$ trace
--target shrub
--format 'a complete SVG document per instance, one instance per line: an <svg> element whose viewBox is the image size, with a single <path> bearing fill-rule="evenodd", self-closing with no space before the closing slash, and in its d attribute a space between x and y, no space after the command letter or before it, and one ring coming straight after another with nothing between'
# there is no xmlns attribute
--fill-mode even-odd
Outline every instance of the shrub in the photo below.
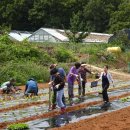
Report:
<svg viewBox="0 0 130 130"><path fill-rule="evenodd" d="M1 83L7 81L12 77L15 78L19 86L19 82L21 84L25 84L25 83L30 77L34 77L38 82L41 81L39 82L43 81L41 82L47 82L49 78L49 73L48 68L33 62L29 61L27 62L16 62L18 63L14 62L9 62L3 66L0 66L0 73L1 71L0 75L1 79L0 77L1 82L0 80Z"/></svg>
<svg viewBox="0 0 130 130"><path fill-rule="evenodd" d="M55 56L58 62L72 62L76 61L76 59L74 55L71 51L67 50L64 48L58 48L57 50L56 48Z"/></svg>
<svg viewBox="0 0 130 130"><path fill-rule="evenodd" d="M7 44L11 44L13 42L9 39L8 35L0 35L0 43Z"/></svg>
<svg viewBox="0 0 130 130"><path fill-rule="evenodd" d="M29 126L27 124L21 123L17 123L19 124L12 124L7 127L7 130L25 130L29 129Z"/></svg>
<svg viewBox="0 0 130 130"><path fill-rule="evenodd" d="M116 35L113 36L112 43L117 45L121 47L123 50L123 51L128 48L130 48L130 41L128 37L128 35L125 30L122 30L120 31L114 34Z"/></svg>

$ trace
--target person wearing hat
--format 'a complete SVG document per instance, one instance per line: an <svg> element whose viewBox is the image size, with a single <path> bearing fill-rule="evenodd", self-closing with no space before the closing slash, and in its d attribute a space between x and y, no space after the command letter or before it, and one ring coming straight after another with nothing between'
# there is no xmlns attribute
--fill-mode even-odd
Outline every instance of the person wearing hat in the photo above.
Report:
<svg viewBox="0 0 130 130"><path fill-rule="evenodd" d="M63 68L59 67L60 68L57 68L57 64L51 64L50 67L50 83L49 84L54 81L55 77L54 75L51 75L51 70L56 69L57 69L58 72L61 78L65 81L66 75L66 74ZM56 109L56 98L57 92L54 88L53 90L52 103L52 109L51 107L52 110ZM66 105L65 101L65 97L63 93L63 95L62 100L65 105Z"/></svg>
<svg viewBox="0 0 130 130"><path fill-rule="evenodd" d="M55 68L50 71L50 75L54 77L54 80L52 82L53 90L56 91L56 104L61 108L61 112L65 112L65 107L66 107L62 100L64 94L64 90L65 82L61 75L59 74L57 69Z"/></svg>
<svg viewBox="0 0 130 130"><path fill-rule="evenodd" d="M34 78L30 78L27 82L25 88L25 94L27 97L29 93L34 94L36 97L38 94L38 87L37 83Z"/></svg>
<svg viewBox="0 0 130 130"><path fill-rule="evenodd" d="M14 85L16 81L16 80L12 78L8 81L3 83L0 88L0 92L4 93L8 93L7 94L11 92L15 93L16 91L15 90L15 86Z"/></svg>

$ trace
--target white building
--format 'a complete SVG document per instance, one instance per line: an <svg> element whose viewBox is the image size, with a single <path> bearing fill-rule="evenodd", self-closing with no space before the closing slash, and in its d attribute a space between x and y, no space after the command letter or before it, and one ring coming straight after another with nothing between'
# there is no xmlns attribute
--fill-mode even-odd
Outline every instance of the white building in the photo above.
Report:
<svg viewBox="0 0 130 130"><path fill-rule="evenodd" d="M16 41L21 42L26 39L30 36L32 35L32 33L25 31L12 31L8 34L9 36L9 37L12 41Z"/></svg>
<svg viewBox="0 0 130 130"><path fill-rule="evenodd" d="M64 30L56 29L45 28L41 28L35 32L30 36L28 37L28 41L31 42L55 42L53 43L60 42L68 42L69 40L64 34Z"/></svg>

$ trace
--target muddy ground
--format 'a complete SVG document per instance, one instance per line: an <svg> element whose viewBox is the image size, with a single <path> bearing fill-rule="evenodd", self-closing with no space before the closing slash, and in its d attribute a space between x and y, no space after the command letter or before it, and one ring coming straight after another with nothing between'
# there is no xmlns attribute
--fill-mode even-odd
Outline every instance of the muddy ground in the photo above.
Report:
<svg viewBox="0 0 130 130"><path fill-rule="evenodd" d="M94 117L90 119L81 120L81 121L75 123L69 124L65 126L58 128L52 129L55 130L130 130L130 107L126 108L116 111L109 113L104 114L96 117Z"/></svg>

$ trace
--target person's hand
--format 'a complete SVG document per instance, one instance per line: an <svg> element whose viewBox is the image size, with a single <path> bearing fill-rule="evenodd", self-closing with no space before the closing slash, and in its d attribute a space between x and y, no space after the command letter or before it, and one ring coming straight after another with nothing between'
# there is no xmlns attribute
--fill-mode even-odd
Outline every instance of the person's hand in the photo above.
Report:
<svg viewBox="0 0 130 130"><path fill-rule="evenodd" d="M75 77L78 78L78 75L75 74Z"/></svg>
<svg viewBox="0 0 130 130"><path fill-rule="evenodd" d="M94 75L96 73L92 72L90 73Z"/></svg>
<svg viewBox="0 0 130 130"><path fill-rule="evenodd" d="M14 88L11 89L11 90L14 94L16 92Z"/></svg>
<svg viewBox="0 0 130 130"><path fill-rule="evenodd" d="M53 81L52 81L47 84L52 85Z"/></svg>
<svg viewBox="0 0 130 130"><path fill-rule="evenodd" d="M54 87L59 88L60 84L58 84Z"/></svg>
<svg viewBox="0 0 130 130"><path fill-rule="evenodd" d="M96 79L96 80L93 81L95 82L100 81L98 80L100 79Z"/></svg>
<svg viewBox="0 0 130 130"><path fill-rule="evenodd" d="M80 78L81 81L83 81L83 78Z"/></svg>

